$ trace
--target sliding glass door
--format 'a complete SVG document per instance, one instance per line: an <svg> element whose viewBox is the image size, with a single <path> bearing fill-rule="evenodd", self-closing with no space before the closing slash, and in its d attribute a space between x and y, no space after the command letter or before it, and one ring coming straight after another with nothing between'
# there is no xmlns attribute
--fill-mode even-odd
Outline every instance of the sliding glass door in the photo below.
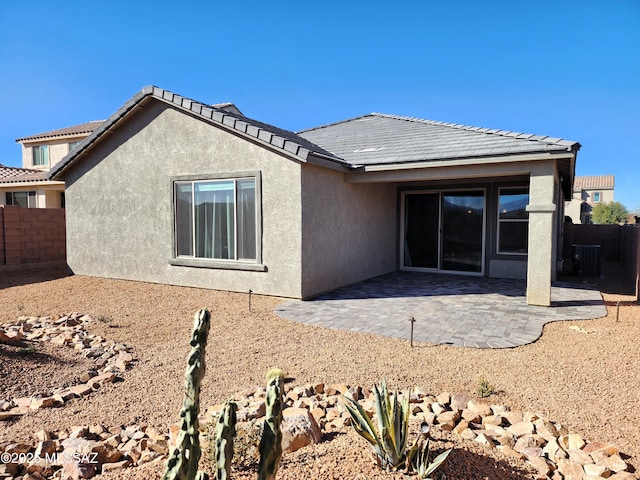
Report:
<svg viewBox="0 0 640 480"><path fill-rule="evenodd" d="M425 269L458 272L483 273L485 191L475 190L473 191L439 192L408 192L403 195L402 264L404 269Z"/></svg>

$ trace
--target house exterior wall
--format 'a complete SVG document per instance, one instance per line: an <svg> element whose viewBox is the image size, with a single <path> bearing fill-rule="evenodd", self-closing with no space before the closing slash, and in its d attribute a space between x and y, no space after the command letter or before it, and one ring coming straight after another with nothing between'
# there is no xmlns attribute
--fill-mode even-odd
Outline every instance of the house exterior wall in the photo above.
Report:
<svg viewBox="0 0 640 480"><path fill-rule="evenodd" d="M30 142L26 142L22 144L22 167L25 168L48 171L52 168L70 152L69 143L83 140L88 135L83 135L81 136L69 136L62 139L46 140L46 139ZM33 147L47 145L49 146L49 165L33 166Z"/></svg>
<svg viewBox="0 0 640 480"><path fill-rule="evenodd" d="M301 247L300 164L221 129L203 122L158 102L151 102L130 116L122 126L117 127L80 162L66 174L68 264L75 273L89 275L235 291L241 291L300 298ZM172 265L173 249L172 201L173 195L172 177L187 175L259 172L261 176L262 226L262 259L267 271L251 271Z"/></svg>
<svg viewBox="0 0 640 480"><path fill-rule="evenodd" d="M344 182L344 173L312 165L303 165L302 173L302 297L307 298L349 284L397 270L397 187L392 184L354 184Z"/></svg>

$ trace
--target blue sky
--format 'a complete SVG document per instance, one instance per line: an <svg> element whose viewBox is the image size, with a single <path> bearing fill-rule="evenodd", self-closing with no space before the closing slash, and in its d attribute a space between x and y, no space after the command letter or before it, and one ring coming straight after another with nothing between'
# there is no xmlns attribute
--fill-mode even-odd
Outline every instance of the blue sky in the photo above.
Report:
<svg viewBox="0 0 640 480"><path fill-rule="evenodd" d="M20 148L17 138L109 116L145 85L155 85L204 103L234 102L247 116L294 131L374 112L380 112L578 140L583 146L578 156L577 175L615 174L616 182L615 199L631 209L640 208L640 0L488 1L409 1L387 2L355 1L291 2L143 1L112 2L0 0L0 164L20 166Z"/></svg>

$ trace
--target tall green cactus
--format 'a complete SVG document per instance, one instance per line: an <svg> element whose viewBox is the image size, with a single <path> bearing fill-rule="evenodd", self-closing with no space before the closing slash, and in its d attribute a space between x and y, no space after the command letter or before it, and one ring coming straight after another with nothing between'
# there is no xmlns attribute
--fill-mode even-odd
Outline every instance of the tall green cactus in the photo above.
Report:
<svg viewBox="0 0 640 480"><path fill-rule="evenodd" d="M267 374L267 388L265 400L266 408L266 417L264 422L262 438L259 445L260 459L258 469L258 480L274 480L278 469L282 453L282 436L281 429L283 402L283 391L284 377L283 372L279 369L271 369Z"/></svg>
<svg viewBox="0 0 640 480"><path fill-rule="evenodd" d="M208 474L197 470L201 454L201 450L199 442L199 423L198 419L200 386L205 373L205 351L210 324L210 313L204 308L194 315L194 324L190 344L192 348L188 357L187 368L185 374L185 394L181 414L181 428L176 443L176 447L170 454L163 480L208 480Z"/></svg>
<svg viewBox="0 0 640 480"><path fill-rule="evenodd" d="M216 458L216 480L230 480L231 465L233 454L233 439L236 434L236 418L237 404L231 401L227 401L224 406L218 419L215 430L216 442L215 446Z"/></svg>

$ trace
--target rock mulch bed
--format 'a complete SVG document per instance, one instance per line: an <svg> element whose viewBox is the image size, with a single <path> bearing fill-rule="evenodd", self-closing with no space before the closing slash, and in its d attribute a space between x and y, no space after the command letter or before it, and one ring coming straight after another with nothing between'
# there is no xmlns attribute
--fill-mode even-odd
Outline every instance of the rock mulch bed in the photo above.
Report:
<svg viewBox="0 0 640 480"><path fill-rule="evenodd" d="M432 432L442 432L501 451L505 455L528 462L538 473L537 479L566 480L594 480L600 478L619 480L636 479L616 446L588 440L570 432L564 427L532 412L511 411L507 406L480 403L465 393L432 395L416 389L410 393L412 428L425 421L432 427ZM166 432L142 425L108 427L104 425L83 425L52 432L41 430L28 442L14 440L0 444L0 479L40 480L48 478L91 478L98 474L166 460L173 438L177 432L175 424ZM75 398L90 394L104 383L118 380L135 359L127 347L88 333L85 328L91 317L74 313L55 319L47 317L20 317L17 322L1 327L2 340L15 342L22 340L48 341L71 348L94 360L94 367L84 375L80 384L55 390L52 395L0 400L0 418L9 419L46 407L59 407ZM342 394L358 401L369 415L374 415L375 404L372 394L367 388L343 385L310 384L302 386L287 385L283 429L283 451L292 452L350 428L351 420L341 400ZM246 390L239 395L239 431L260 423L264 415L264 388ZM201 417L203 446L209 441L207 424L215 419L221 404L207 408Z"/></svg>
<svg viewBox="0 0 640 480"><path fill-rule="evenodd" d="M88 395L105 383L122 380L121 376L132 363L134 358L126 345L109 341L97 335L89 334L85 327L91 320L91 316L75 313L57 318L45 317L20 317L15 323L5 324L0 327L0 341L15 344L24 340L48 342L64 347L72 348L88 358L93 359L93 366L79 377L81 383L69 387L57 388L48 396L37 394L27 397L0 399L0 420L5 420L20 416L41 408L60 407L70 400Z"/></svg>
<svg viewBox="0 0 640 480"><path fill-rule="evenodd" d="M534 413L515 411L501 405L490 405L473 400L467 393L431 395L416 389L410 395L411 421L414 426L426 421L434 431L439 430L500 450L503 454L527 461L538 473L537 479L566 480L594 480L598 479L627 480L636 478L616 447L609 444L585 440L581 436L568 432L566 428ZM0 445L2 456L15 461L4 463L4 470L0 469L0 479L40 480L48 478L78 479L153 462L164 462L180 427L173 425L167 433L143 426L124 426L109 428L102 425L72 427L69 431L50 432L39 431L33 443L15 443ZM367 388L317 384L301 386L286 386L283 432L283 450L288 453L321 441L323 436L350 428L351 420L341 399L342 395L356 399L370 416L375 415L374 395ZM239 432L264 418L264 388L242 392L238 405ZM201 443L205 452L209 442L207 425L214 421L223 405L215 405L206 409L201 418Z"/></svg>

